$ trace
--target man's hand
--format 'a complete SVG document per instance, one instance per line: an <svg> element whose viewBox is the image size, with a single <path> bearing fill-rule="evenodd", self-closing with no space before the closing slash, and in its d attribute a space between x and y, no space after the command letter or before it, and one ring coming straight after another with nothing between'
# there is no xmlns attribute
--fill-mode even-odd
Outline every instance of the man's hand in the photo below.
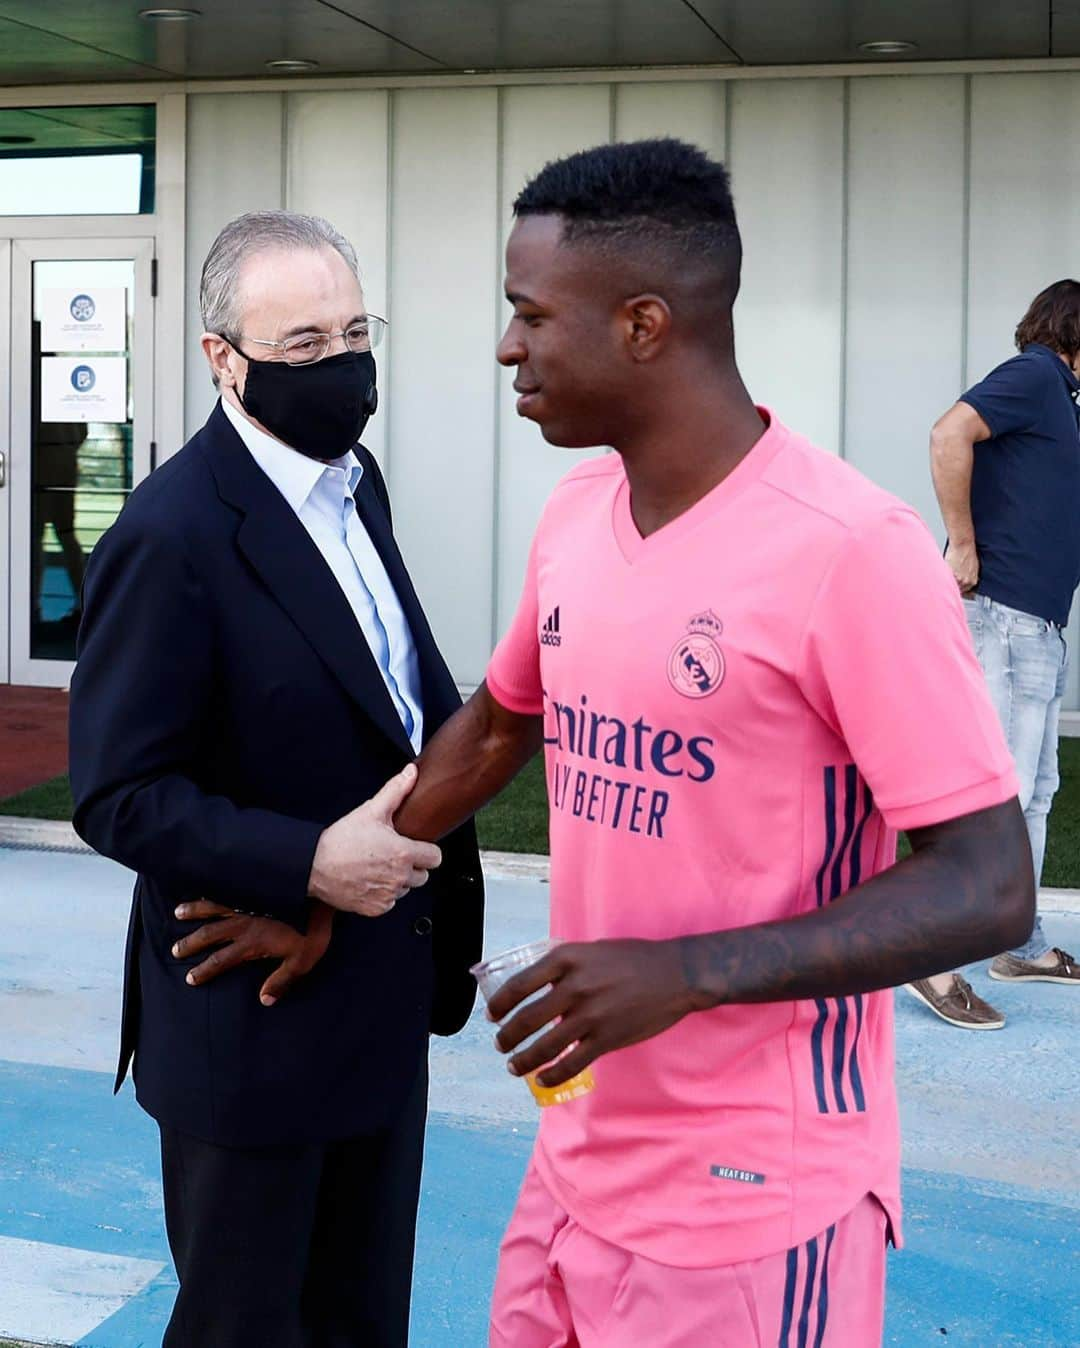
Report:
<svg viewBox="0 0 1080 1348"><path fill-rule="evenodd" d="M945 559L952 571L962 595L967 595L974 589L978 582L980 571L978 556L974 543L959 546L955 546L950 542Z"/></svg>
<svg viewBox="0 0 1080 1348"><path fill-rule="evenodd" d="M324 955L331 937L334 910L320 903L313 904L305 936L287 924L270 918L245 915L207 900L198 900L178 906L174 914L182 921L204 921L204 925L172 946L172 954L178 959L189 958L207 951L214 952L186 973L186 982L192 986L201 986L225 972L252 960L279 959L279 967L263 982L259 996L263 1005L272 1006L298 978L308 973Z"/></svg>
<svg viewBox="0 0 1080 1348"><path fill-rule="evenodd" d="M519 1010L496 1035L496 1047L508 1053L551 1021L558 1022L526 1049L509 1059L509 1071L523 1076L549 1063L553 1065L538 1077L540 1084L554 1087L570 1079L603 1054L655 1036L696 1008L688 988L678 941L608 940L561 945L533 966L509 980L489 1002L489 1018L500 1022L525 998L551 983L548 993Z"/></svg>
<svg viewBox="0 0 1080 1348"><path fill-rule="evenodd" d="M441 865L441 850L433 844L414 840L396 833L392 823L393 816L415 785L417 774L416 764L410 764L371 799L327 828L318 841L309 881L308 894L329 906L375 918L390 910L408 890L426 884L431 870Z"/></svg>

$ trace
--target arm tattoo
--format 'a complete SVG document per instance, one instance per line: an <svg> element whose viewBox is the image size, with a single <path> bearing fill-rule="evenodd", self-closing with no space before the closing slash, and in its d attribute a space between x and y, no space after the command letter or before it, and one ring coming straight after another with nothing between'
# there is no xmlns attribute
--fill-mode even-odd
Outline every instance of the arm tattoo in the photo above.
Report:
<svg viewBox="0 0 1080 1348"><path fill-rule="evenodd" d="M822 908L790 919L679 939L684 972L698 1010L729 1003L763 1002L847 995L894 986L1001 952L1025 940L1033 926L1035 897L1030 848L1019 803L1015 800L909 834L914 854Z"/></svg>

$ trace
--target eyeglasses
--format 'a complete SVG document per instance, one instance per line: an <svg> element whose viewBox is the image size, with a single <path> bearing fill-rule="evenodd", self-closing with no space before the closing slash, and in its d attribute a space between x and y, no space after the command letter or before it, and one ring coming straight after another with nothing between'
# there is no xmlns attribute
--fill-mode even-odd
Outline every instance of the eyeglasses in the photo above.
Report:
<svg viewBox="0 0 1080 1348"><path fill-rule="evenodd" d="M254 344L272 348L280 351L285 362L291 365L306 365L318 362L326 356L334 339L342 336L348 350L355 353L368 352L378 347L388 326L387 320L370 313L366 318L351 325L347 329L336 332L312 332L299 334L282 341L273 341L248 337L242 339Z"/></svg>

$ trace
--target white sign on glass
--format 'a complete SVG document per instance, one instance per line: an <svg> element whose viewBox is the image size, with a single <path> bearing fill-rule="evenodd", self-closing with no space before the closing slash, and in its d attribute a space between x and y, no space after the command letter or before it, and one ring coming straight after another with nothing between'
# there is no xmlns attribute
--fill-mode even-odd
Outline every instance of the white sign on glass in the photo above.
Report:
<svg viewBox="0 0 1080 1348"><path fill-rule="evenodd" d="M124 287L55 288L50 286L41 290L41 350L47 352L102 351L126 351L126 291Z"/></svg>
<svg viewBox="0 0 1080 1348"><path fill-rule="evenodd" d="M41 422L88 422L123 423L127 421L127 358L122 356L88 357L46 356L41 358Z"/></svg>

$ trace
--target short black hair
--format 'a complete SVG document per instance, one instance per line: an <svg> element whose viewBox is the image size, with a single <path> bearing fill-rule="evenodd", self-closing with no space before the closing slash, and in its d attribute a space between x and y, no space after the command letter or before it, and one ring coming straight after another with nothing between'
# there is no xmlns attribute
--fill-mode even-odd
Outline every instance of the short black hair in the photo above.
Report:
<svg viewBox="0 0 1080 1348"><path fill-rule="evenodd" d="M600 145L548 163L524 188L513 203L516 217L553 214L564 220L563 238L567 243L586 242L604 247L651 246L675 261L694 261L723 272L730 283L732 300L737 289L741 255L741 244L727 169L697 147L672 137Z"/></svg>

